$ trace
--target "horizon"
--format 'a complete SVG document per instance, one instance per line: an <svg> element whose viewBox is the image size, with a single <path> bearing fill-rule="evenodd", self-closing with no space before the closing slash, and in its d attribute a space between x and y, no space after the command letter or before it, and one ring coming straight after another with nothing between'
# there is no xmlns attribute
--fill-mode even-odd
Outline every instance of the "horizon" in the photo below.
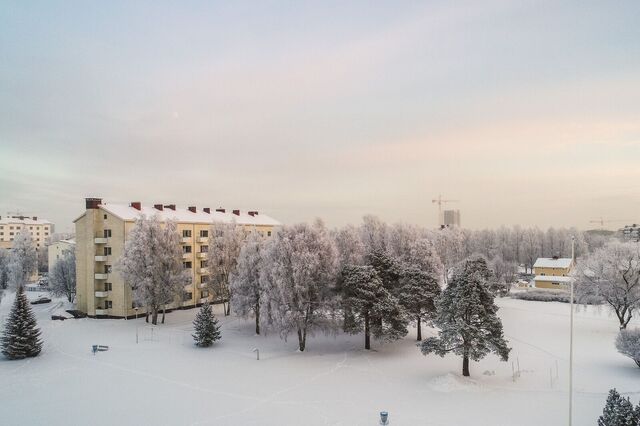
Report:
<svg viewBox="0 0 640 426"><path fill-rule="evenodd" d="M430 228L437 227L437 196L461 201L445 207L461 211L462 228L479 229L513 226L600 228L594 221L603 218L606 230L640 222L640 104L640 47L639 4L629 1L607 4L592 1L544 2L407 2L401 6L370 2L294 4L275 1L261 4L123 2L67 4L6 2L0 17L0 216L17 210L51 220L62 233L73 230L71 221L84 211L84 198L96 195L111 203L144 202L262 210L285 224L321 218L331 227L359 223L363 215L372 214L389 223L406 222Z"/></svg>

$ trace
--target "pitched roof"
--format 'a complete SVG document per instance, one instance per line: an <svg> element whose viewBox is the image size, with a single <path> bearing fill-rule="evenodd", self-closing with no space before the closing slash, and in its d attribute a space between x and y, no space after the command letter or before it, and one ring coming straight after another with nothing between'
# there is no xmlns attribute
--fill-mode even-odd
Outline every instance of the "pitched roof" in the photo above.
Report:
<svg viewBox="0 0 640 426"><path fill-rule="evenodd" d="M535 276L534 281L554 282L567 283L571 281L572 281L572 277L555 276L545 275L539 275Z"/></svg>
<svg viewBox="0 0 640 426"><path fill-rule="evenodd" d="M0 217L0 224L13 224L36 225L41 225L52 224L52 222L43 219L39 219L33 220L33 218L24 216L17 217L5 216Z"/></svg>
<svg viewBox="0 0 640 426"><path fill-rule="evenodd" d="M141 206L140 210L130 206L117 204L102 203L100 208L126 221L134 221L142 215L149 217L158 216L160 221L172 220L182 223L202 223L206 224L219 223L234 223L242 225L258 225L277 226L281 223L267 215L259 213L250 216L249 211L240 211L238 216L231 211L222 212L212 211L209 213L199 210L195 213L189 210L178 207L174 210L167 208L159 210L151 206Z"/></svg>
<svg viewBox="0 0 640 426"><path fill-rule="evenodd" d="M538 258L533 266L535 269L536 267L543 268L567 268L571 267L573 260L570 258Z"/></svg>

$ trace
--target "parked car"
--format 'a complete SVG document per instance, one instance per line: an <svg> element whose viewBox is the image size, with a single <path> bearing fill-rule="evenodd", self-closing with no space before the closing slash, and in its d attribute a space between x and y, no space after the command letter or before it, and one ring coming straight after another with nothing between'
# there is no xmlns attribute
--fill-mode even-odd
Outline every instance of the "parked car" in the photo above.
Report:
<svg viewBox="0 0 640 426"><path fill-rule="evenodd" d="M78 310L66 310L66 312L73 316L73 317L77 319L82 318L86 318L87 316L85 313Z"/></svg>
<svg viewBox="0 0 640 426"><path fill-rule="evenodd" d="M52 315L51 318L53 320L59 320L63 321L68 318L61 315Z"/></svg>
<svg viewBox="0 0 640 426"><path fill-rule="evenodd" d="M32 305L39 304L43 304L50 303L52 300L48 297L44 296L40 296L40 297L32 301L31 302Z"/></svg>

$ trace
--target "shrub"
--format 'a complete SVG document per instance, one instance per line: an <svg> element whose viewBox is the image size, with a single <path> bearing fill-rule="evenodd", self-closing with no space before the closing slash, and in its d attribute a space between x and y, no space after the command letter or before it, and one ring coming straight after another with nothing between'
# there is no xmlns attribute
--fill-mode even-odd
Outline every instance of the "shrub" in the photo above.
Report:
<svg viewBox="0 0 640 426"><path fill-rule="evenodd" d="M640 329L628 330L624 329L621 330L616 339L616 347L619 352L624 355L630 358L640 367Z"/></svg>

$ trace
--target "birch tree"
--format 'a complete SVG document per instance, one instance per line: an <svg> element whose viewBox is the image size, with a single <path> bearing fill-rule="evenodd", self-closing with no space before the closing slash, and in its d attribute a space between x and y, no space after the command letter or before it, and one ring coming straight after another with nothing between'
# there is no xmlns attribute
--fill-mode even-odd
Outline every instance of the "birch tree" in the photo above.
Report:
<svg viewBox="0 0 640 426"><path fill-rule="evenodd" d="M225 316L230 314L231 310L229 301L231 300L232 294L229 284L229 280L231 275L235 270L243 241L245 235L243 230L234 223L215 223L210 230L209 235L208 263L210 266L210 272L209 287L215 294L217 298L222 300Z"/></svg>
<svg viewBox="0 0 640 426"><path fill-rule="evenodd" d="M76 258L74 250L64 250L63 257L56 262L49 274L49 282L52 293L57 296L66 296L67 300L72 303L74 300L76 292Z"/></svg>
<svg viewBox="0 0 640 426"><path fill-rule="evenodd" d="M260 273L262 265L262 254L265 242L264 237L259 233L254 231L248 235L240 251L236 268L231 274L229 284L231 296L231 303L235 312L242 317L246 317L252 314L255 318L255 330L256 334L260 335L260 321L261 311L260 311L263 288L260 279Z"/></svg>
<svg viewBox="0 0 640 426"><path fill-rule="evenodd" d="M30 234L26 229L22 229L14 238L13 245L10 252L9 271L9 281L12 287L17 289L20 285L25 285L33 274L37 271L37 253Z"/></svg>

